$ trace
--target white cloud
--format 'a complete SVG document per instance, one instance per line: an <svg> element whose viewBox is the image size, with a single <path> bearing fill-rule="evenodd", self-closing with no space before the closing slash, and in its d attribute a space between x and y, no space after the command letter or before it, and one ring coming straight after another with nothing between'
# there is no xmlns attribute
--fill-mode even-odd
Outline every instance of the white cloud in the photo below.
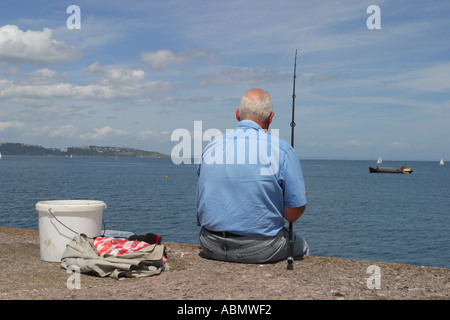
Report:
<svg viewBox="0 0 450 320"><path fill-rule="evenodd" d="M13 120L11 121L0 121L0 140L3 140L9 137L15 137L21 135L26 127L27 129L27 124L23 122Z"/></svg>
<svg viewBox="0 0 450 320"><path fill-rule="evenodd" d="M125 136L130 134L127 131L114 129L109 126L104 126L106 127L98 128L94 128L94 132L90 133L82 134L79 137L84 140L100 140L110 136Z"/></svg>
<svg viewBox="0 0 450 320"><path fill-rule="evenodd" d="M142 52L140 56L141 60L147 63L155 70L161 71L162 70L170 65L176 65L180 66L190 64L194 62L199 59L206 57L208 55L205 51L193 49L187 49L186 51L175 54L170 50L160 50L156 52Z"/></svg>
<svg viewBox="0 0 450 320"><path fill-rule="evenodd" d="M180 25L186 26L180 30L186 38L205 47L213 47L225 54L233 54L240 53L258 55L262 52L267 53L292 52L296 48L303 52L313 52L325 50L333 50L361 44L358 40L365 40L363 35L354 40L355 29L347 36L341 37L342 33L336 34L341 31L340 24L344 25L353 20L361 20L360 25L365 28L366 11L367 5L356 0L344 3L335 1L322 1L319 6L316 2L283 0L277 1L265 1L263 6L258 2L252 1L245 4L237 0L229 0L229 1L189 4L190 9L196 13L188 16L183 11L187 10L181 5L174 9L180 17ZM379 0L377 4L380 5L383 1ZM338 31L333 33L333 28ZM329 36L330 30L333 34Z"/></svg>
<svg viewBox="0 0 450 320"><path fill-rule="evenodd" d="M6 70L2 70L1 73L6 76L13 76L17 75L19 69L17 67L11 66L10 68Z"/></svg>
<svg viewBox="0 0 450 320"><path fill-rule="evenodd" d="M101 69L99 62L98 61L88 66L88 73L90 73L99 72Z"/></svg>
<svg viewBox="0 0 450 320"><path fill-rule="evenodd" d="M31 106L25 109L24 113L22 116L23 119L32 120L49 121L50 118L53 121L57 120L62 120L81 119L86 118L88 112L91 111L91 106L87 105L66 105L62 104L54 105L49 105L45 104L43 105Z"/></svg>
<svg viewBox="0 0 450 320"><path fill-rule="evenodd" d="M396 142L392 142L389 146L392 148L396 149L400 149L409 148L410 146L410 144L405 142L398 141Z"/></svg>
<svg viewBox="0 0 450 320"><path fill-rule="evenodd" d="M248 85L254 85L262 83L271 83L285 80L290 78L291 74L283 74L283 73L273 69L267 69L260 67L251 68L231 67L225 67L215 73L204 76L199 83L201 85L213 84L214 85L226 85L226 86L243 84Z"/></svg>
<svg viewBox="0 0 450 320"><path fill-rule="evenodd" d="M62 99L83 100L88 99L103 100L129 99L133 102L140 104L150 101L150 98L158 99L162 98L173 90L172 86L168 82L159 80L153 81L145 81L145 71L139 69L125 68L102 68L97 64L93 64L87 69L93 73L98 73L99 77L96 83L82 85L78 85L58 80L66 77L58 75L55 71L45 68L32 72L24 81L16 82L4 79L0 79L0 99L4 99L16 102L25 101L29 104L31 100L35 102L42 100Z"/></svg>
<svg viewBox="0 0 450 320"><path fill-rule="evenodd" d="M21 129L25 127L26 125L25 123L14 120L12 121L0 122L0 132L2 132L11 129Z"/></svg>
<svg viewBox="0 0 450 320"><path fill-rule="evenodd" d="M98 61L88 66L87 74L91 75L95 75L99 76L99 82L103 84L131 83L137 83L145 81L145 73L142 69L125 67L120 67L112 66L102 67Z"/></svg>
<svg viewBox="0 0 450 320"><path fill-rule="evenodd" d="M396 86L410 88L416 90L422 91L439 92L450 92L450 63L441 63L430 67L416 70L397 77L397 79L394 78L394 85Z"/></svg>
<svg viewBox="0 0 450 320"><path fill-rule="evenodd" d="M56 71L48 69L49 68L41 68L43 69L36 70L30 73L28 77L24 82L28 84L51 84L55 83L58 79L58 75Z"/></svg>
<svg viewBox="0 0 450 320"><path fill-rule="evenodd" d="M57 127L49 125L41 127L30 128L26 133L27 135L32 136L44 136L54 138L69 138L74 137L77 133L79 129L75 126L71 124L66 125L58 126Z"/></svg>
<svg viewBox="0 0 450 320"><path fill-rule="evenodd" d="M71 124L67 124L69 125L65 125L54 128L51 129L49 136L52 137L73 137L77 134L78 130L78 128Z"/></svg>
<svg viewBox="0 0 450 320"><path fill-rule="evenodd" d="M138 133L138 138L144 140L151 138L153 138L158 137L158 133L154 131L150 130L145 130Z"/></svg>
<svg viewBox="0 0 450 320"><path fill-rule="evenodd" d="M41 65L58 64L78 59L80 57L80 53L76 47L69 45L64 42L52 39L52 30L44 27L43 31L36 31L30 30L24 31L20 30L18 26L11 25L0 26L0 62L17 63L31 63Z"/></svg>
<svg viewBox="0 0 450 320"><path fill-rule="evenodd" d="M98 87L111 88L114 94L114 98L131 98L134 104L143 104L148 103L152 98L160 99L170 94L169 93L173 91L173 87L169 82L160 80L148 81L145 79L146 73L142 69L136 68L111 66L103 67L97 62L95 62L88 67L87 74L98 77Z"/></svg>

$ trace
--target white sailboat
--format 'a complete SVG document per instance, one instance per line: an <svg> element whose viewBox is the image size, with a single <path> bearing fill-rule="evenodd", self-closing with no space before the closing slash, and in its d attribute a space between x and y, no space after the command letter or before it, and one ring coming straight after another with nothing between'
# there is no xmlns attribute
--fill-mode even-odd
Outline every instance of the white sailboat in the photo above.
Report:
<svg viewBox="0 0 450 320"><path fill-rule="evenodd" d="M0 159L2 159L2 156L0 151Z"/></svg>
<svg viewBox="0 0 450 320"><path fill-rule="evenodd" d="M378 157L377 162L377 164L381 164L382 162L382 161L381 157Z"/></svg>
<svg viewBox="0 0 450 320"><path fill-rule="evenodd" d="M439 164L440 165L444 165L444 161L442 157ZM0 156L0 158L1 158L1 157Z"/></svg>

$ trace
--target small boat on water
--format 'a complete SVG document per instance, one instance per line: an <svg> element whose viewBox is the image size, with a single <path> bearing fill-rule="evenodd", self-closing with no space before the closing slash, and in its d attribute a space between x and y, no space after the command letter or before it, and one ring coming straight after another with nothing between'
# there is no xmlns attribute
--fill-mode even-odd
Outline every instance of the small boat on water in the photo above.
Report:
<svg viewBox="0 0 450 320"><path fill-rule="evenodd" d="M378 157L377 162L377 164L381 164L382 162L382 161L381 157Z"/></svg>
<svg viewBox="0 0 450 320"><path fill-rule="evenodd" d="M439 164L440 165L444 165L444 161L442 157Z"/></svg>
<svg viewBox="0 0 450 320"><path fill-rule="evenodd" d="M371 173L390 173L405 174L409 174L413 172L414 171L409 168L404 167L406 166L402 166L400 169L396 168L386 167L382 167L376 166L378 167L369 167L370 174Z"/></svg>

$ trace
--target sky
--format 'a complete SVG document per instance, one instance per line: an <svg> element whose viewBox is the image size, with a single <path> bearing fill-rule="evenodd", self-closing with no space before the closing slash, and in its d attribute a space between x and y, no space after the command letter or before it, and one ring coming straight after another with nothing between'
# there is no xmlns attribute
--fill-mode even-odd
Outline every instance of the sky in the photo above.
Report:
<svg viewBox="0 0 450 320"><path fill-rule="evenodd" d="M235 111L244 92L255 87L265 90L272 96L275 116L269 129L278 129L280 138L290 142L294 62L297 49L294 146L300 159L348 159L375 160L379 156L387 160L422 160L437 161L450 158L450 1L359 0L345 1L268 0L248 1L239 0L143 1L20 0L0 2L0 142L17 142L59 148L88 145L129 147L169 154L182 140L171 138L175 130L184 128L191 138L206 144L201 135L210 128L224 133L236 126ZM72 4L78 6L79 11L68 10ZM202 125L194 134L194 123Z"/></svg>

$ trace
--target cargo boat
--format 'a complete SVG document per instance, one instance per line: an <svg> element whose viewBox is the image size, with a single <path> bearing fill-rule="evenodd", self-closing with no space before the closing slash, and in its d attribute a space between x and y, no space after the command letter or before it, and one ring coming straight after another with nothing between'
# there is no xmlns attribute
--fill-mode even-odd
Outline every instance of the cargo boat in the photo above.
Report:
<svg viewBox="0 0 450 320"><path fill-rule="evenodd" d="M382 167L376 166L378 167L369 167L370 174L371 173L390 173L405 174L409 174L413 172L414 171L409 168L404 167L406 166L402 166L400 169L387 167Z"/></svg>

